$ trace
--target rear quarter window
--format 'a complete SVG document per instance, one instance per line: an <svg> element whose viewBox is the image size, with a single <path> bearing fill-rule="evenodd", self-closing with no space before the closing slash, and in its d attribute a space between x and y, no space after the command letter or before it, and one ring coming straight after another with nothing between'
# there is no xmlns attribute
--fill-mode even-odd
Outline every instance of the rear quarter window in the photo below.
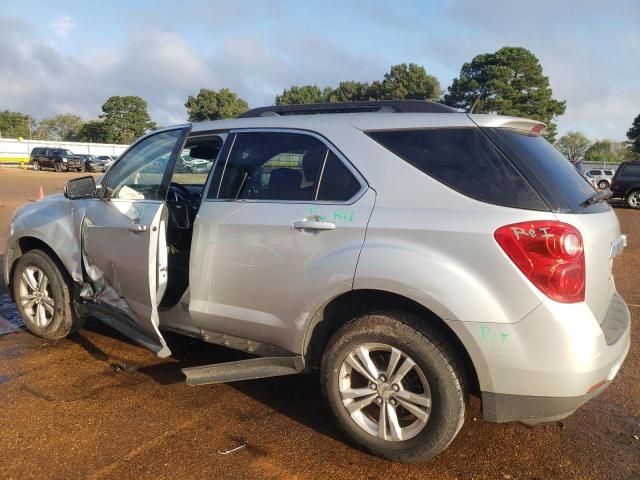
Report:
<svg viewBox="0 0 640 480"><path fill-rule="evenodd" d="M565 157L541 136L515 130L500 128L488 128L483 130L507 156L541 195L554 212L565 213L595 213L609 210L607 202L600 202L586 207L582 204L596 193L587 179L583 177Z"/></svg>
<svg viewBox="0 0 640 480"><path fill-rule="evenodd" d="M477 128L436 128L432 129L373 131L366 133L372 138L392 152L419 170L455 190L467 196L483 202L511 207L534 210L548 210L547 205L513 165L487 137Z"/></svg>

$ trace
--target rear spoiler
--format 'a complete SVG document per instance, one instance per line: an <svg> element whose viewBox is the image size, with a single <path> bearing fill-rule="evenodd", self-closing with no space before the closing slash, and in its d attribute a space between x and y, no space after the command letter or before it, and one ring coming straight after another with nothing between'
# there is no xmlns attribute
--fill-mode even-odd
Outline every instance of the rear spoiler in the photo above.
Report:
<svg viewBox="0 0 640 480"><path fill-rule="evenodd" d="M475 123L478 127L499 128L504 128L513 129L534 135L540 135L545 132L546 126L544 123L534 120L506 116L483 114L467 114L471 121Z"/></svg>

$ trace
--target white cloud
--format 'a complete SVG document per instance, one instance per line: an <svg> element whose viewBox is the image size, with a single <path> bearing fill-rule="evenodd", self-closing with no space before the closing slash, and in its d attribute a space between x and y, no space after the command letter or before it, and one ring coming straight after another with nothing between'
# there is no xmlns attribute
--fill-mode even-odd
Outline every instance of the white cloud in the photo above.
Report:
<svg viewBox="0 0 640 480"><path fill-rule="evenodd" d="M53 20L49 25L53 34L57 37L62 39L67 38L69 34L76 26L73 17L66 15L60 15Z"/></svg>

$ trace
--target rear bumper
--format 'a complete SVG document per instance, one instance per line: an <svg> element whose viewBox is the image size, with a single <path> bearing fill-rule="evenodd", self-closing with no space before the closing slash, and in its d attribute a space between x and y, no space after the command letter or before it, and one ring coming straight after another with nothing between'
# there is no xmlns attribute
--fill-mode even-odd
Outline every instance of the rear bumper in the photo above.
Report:
<svg viewBox="0 0 640 480"><path fill-rule="evenodd" d="M628 353L630 342L630 313L624 302L618 294L614 292L606 315L600 325L586 304L560 304L549 300L544 302L518 323L510 324L498 324L463 322L448 322L464 343L475 367L482 393L483 415L488 421L502 422L519 420L533 422L549 421L565 417L606 388L616 375Z"/></svg>
<svg viewBox="0 0 640 480"><path fill-rule="evenodd" d="M514 421L521 421L529 423L539 423L556 421L567 417L580 407L603 392L608 387L620 368L628 352L629 343L627 343L626 350L618 362L614 364L607 378L603 383L584 395L572 397L550 397L504 394L488 392L481 392L483 417L486 421L498 423Z"/></svg>

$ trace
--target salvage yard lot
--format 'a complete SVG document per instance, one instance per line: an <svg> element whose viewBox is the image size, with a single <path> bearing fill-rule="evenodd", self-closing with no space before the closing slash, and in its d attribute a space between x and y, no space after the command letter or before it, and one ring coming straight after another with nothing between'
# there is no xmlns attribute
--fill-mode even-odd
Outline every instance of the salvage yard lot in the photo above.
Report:
<svg viewBox="0 0 640 480"><path fill-rule="evenodd" d="M351 447L332 423L330 414L321 399L317 377L312 375L196 387L185 386L179 367L237 359L238 354L194 340L175 336L167 337L175 357L163 360L134 345L108 327L95 322L66 340L50 342L21 331L0 337L0 456L0 478L240 478L353 479L366 478L493 479L600 478L625 479L640 478L640 339L640 212L621 207L615 208L630 245L614 263L616 284L632 313L632 343L629 357L609 390L564 421L531 428L518 424L489 424L481 419L479 401L473 397L464 427L451 446L433 461L416 465L398 465L367 455ZM64 179L82 175L0 169L0 265L4 251L9 218L19 204L37 199L41 186L45 194L62 192ZM7 294L0 284L0 299Z"/></svg>

